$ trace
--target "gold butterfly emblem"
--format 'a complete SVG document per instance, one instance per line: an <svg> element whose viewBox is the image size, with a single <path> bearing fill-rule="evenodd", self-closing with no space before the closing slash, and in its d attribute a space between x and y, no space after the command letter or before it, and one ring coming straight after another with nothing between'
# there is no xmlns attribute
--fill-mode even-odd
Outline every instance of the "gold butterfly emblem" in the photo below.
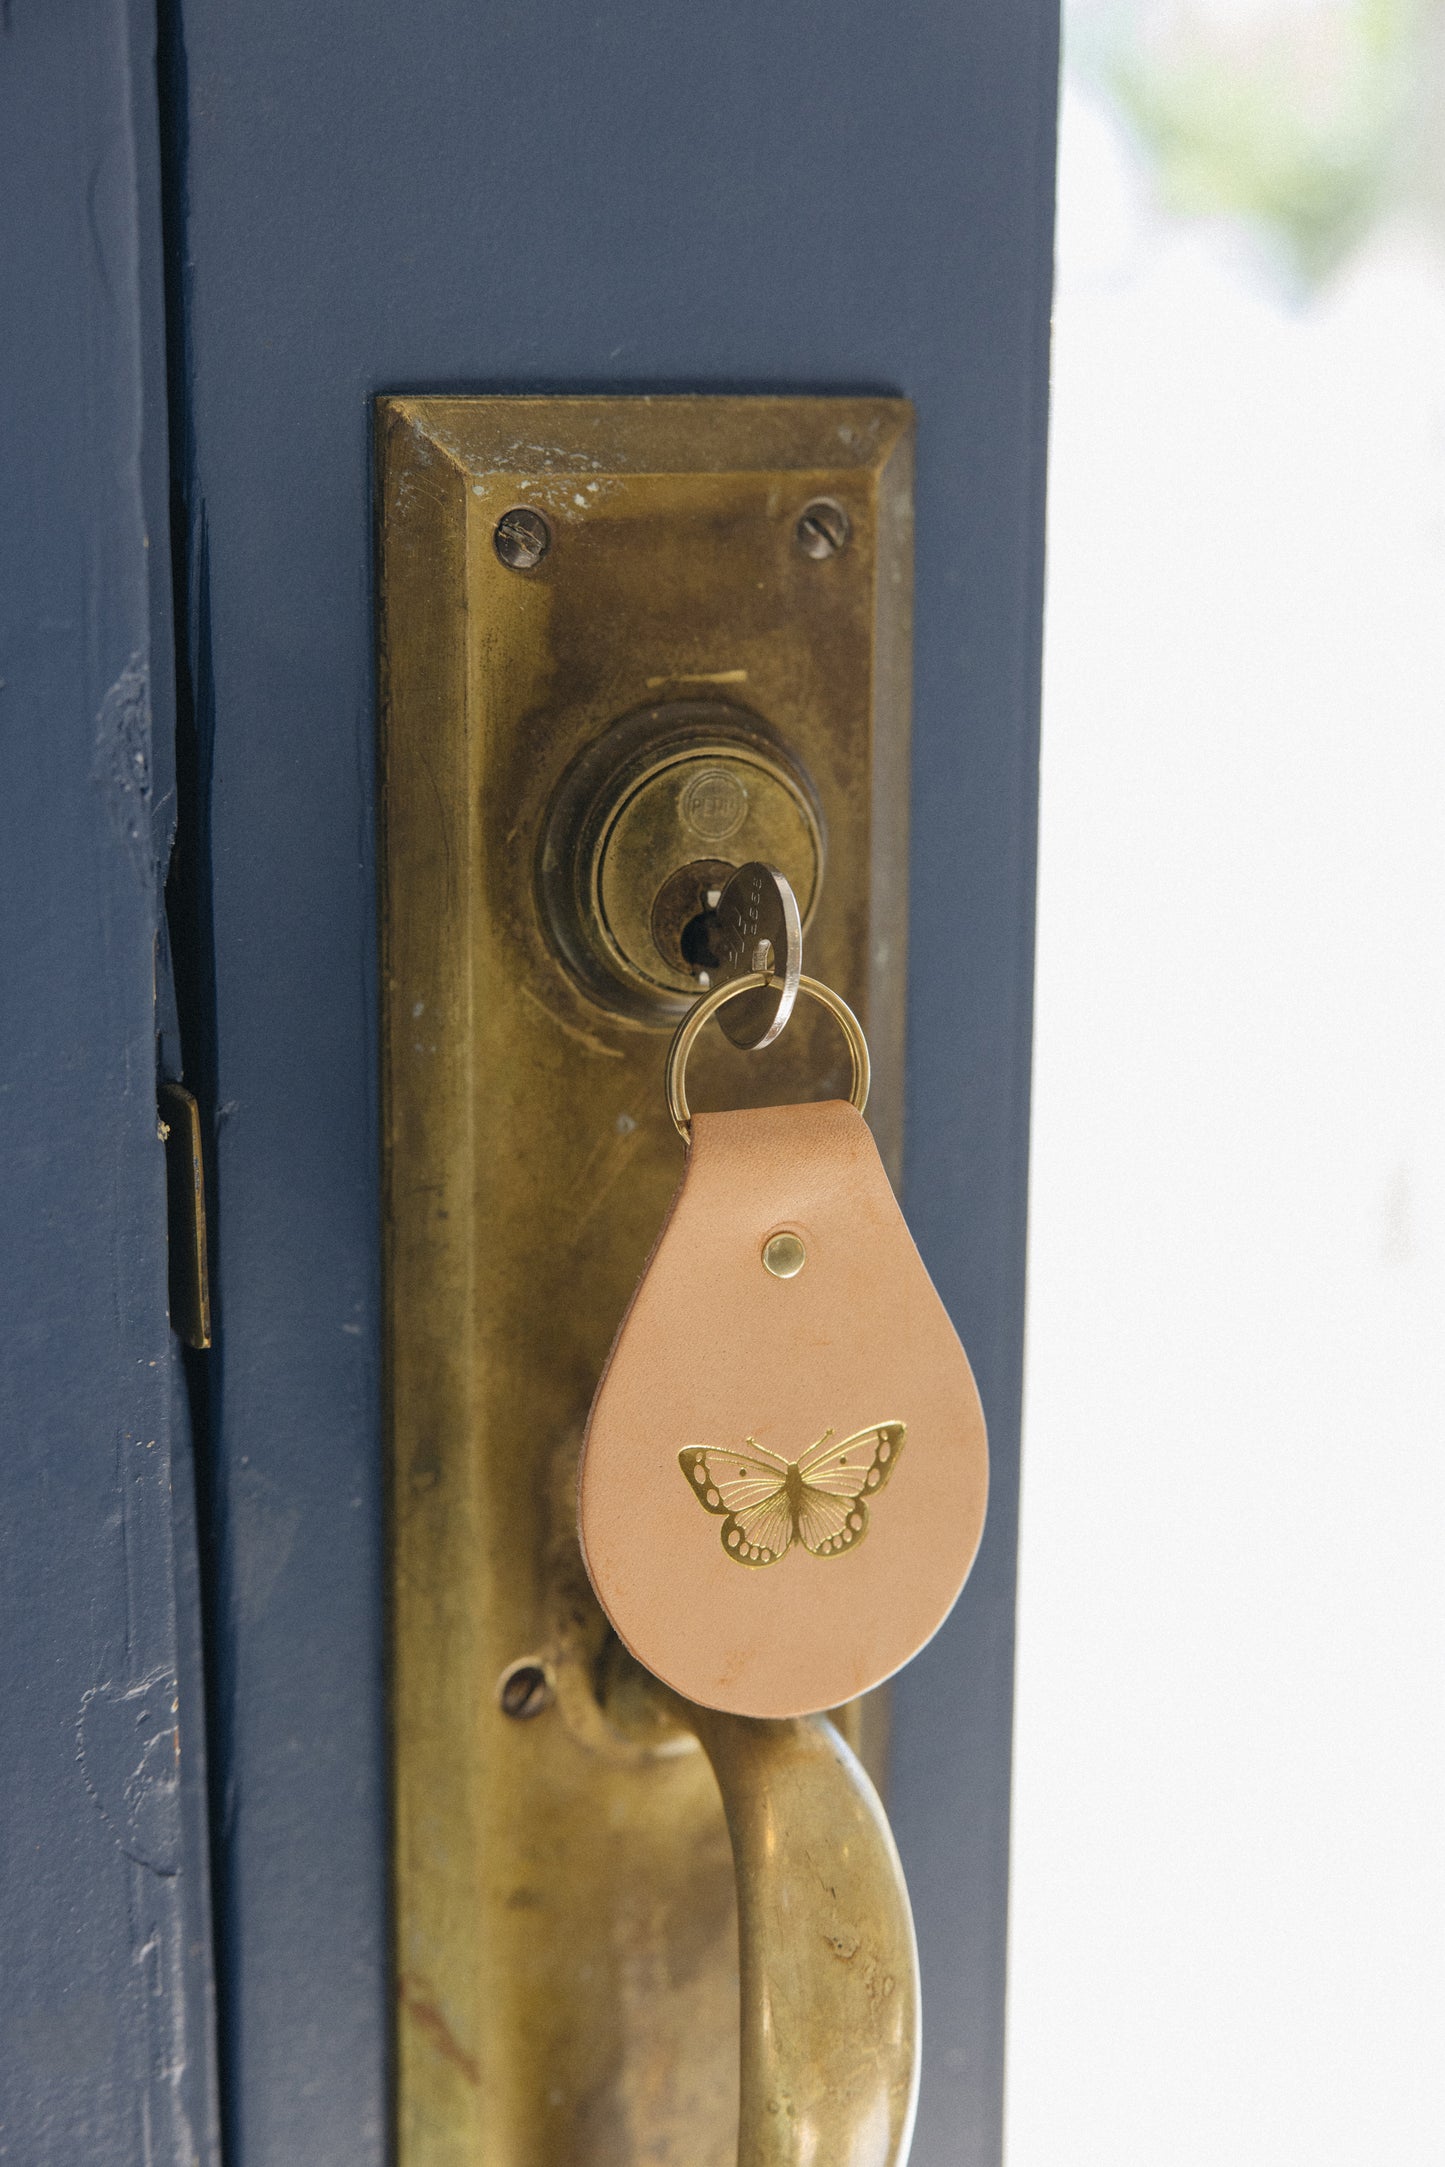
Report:
<svg viewBox="0 0 1445 2167"><path fill-rule="evenodd" d="M885 1487L903 1447L907 1427L899 1421L875 1425L832 1445L832 1428L796 1462L764 1450L749 1436L743 1449L690 1447L679 1453L679 1463L694 1495L708 1513L724 1518L721 1539L726 1555L743 1565L756 1569L780 1560L795 1539L815 1557L833 1557L858 1547L869 1529L868 1499Z"/></svg>

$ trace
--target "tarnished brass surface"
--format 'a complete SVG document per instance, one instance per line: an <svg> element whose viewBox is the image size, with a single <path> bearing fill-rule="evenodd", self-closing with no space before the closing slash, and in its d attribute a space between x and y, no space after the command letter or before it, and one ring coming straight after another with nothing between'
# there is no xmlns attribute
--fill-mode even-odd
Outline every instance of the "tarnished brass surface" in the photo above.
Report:
<svg viewBox="0 0 1445 2167"><path fill-rule="evenodd" d="M897 1853L880 1801L860 1764L826 1717L767 1722L695 1709L689 1716L717 1776L735 1856L741 1952L741 2106L737 2167L894 2167L907 2159L917 2102L920 2050L919 1981L911 1912Z"/></svg>
<svg viewBox="0 0 1445 2167"><path fill-rule="evenodd" d="M657 714L715 747L717 706L741 710L761 757L802 780L825 850L807 963L860 1013L875 1057L874 1123L887 1158L897 1159L902 1035L910 528L908 409L880 400L406 399L383 400L379 413L383 1019L398 2141L402 2167L732 2167L737 2137L736 1930L732 1862L716 1785L700 1752L622 1737L598 1705L597 1677L607 1638L576 1550L574 1479L582 1423L609 1344L682 1168L661 1085L673 1009L576 962L549 902L548 822L585 752L602 746L601 791L623 720ZM848 1046L813 1003L765 1054L743 1055L712 1032L694 1060L693 1090L704 1105L847 1094ZM503 513L529 507L544 515L551 540L535 565L505 562L493 537ZM796 539L802 509L823 497L847 510L847 547L815 560ZM731 837L696 853L727 861Z"/></svg>
<svg viewBox="0 0 1445 2167"><path fill-rule="evenodd" d="M635 981L642 991L672 994L665 1009L659 1001L656 1014L676 1013L678 999L695 998L699 989L695 974L676 970L654 939L653 917L658 888L655 868L706 861L739 863L760 856L780 865L796 884L802 916L811 916L823 875L823 844L813 810L782 766L723 745L678 752L636 784L603 828L582 871L588 921L597 929L604 955L622 979Z"/></svg>
<svg viewBox="0 0 1445 2167"><path fill-rule="evenodd" d="M732 700L667 700L621 717L581 746L552 793L537 859L543 921L574 975L605 1006L653 1023L681 1014L699 986L670 939L658 940L658 909L669 873L689 867L717 866L725 882L731 869L754 857L781 864L798 893L805 923L817 907L824 874L825 844L818 805L805 776L764 721Z"/></svg>
<svg viewBox="0 0 1445 2167"><path fill-rule="evenodd" d="M212 1345L206 1198L201 1118L196 1097L180 1083L165 1081L158 1085L159 1130L166 1149L169 1237L169 1291L172 1324L185 1344L202 1352Z"/></svg>
<svg viewBox="0 0 1445 2167"><path fill-rule="evenodd" d="M718 1782L734 1854L741 1932L741 2068L738 2167L897 2167L906 2160L916 2108L921 2043L917 1952L907 1891L886 1816L868 1775L833 1723L821 1717L766 1722L704 1710L670 1693L619 1649L604 1669L603 1696L609 1715L624 1735L651 1740L686 1731L700 1739Z"/></svg>

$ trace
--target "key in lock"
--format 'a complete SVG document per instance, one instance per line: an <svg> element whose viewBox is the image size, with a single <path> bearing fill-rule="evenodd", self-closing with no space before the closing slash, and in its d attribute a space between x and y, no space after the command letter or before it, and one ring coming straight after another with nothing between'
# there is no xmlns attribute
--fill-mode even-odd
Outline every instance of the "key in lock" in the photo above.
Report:
<svg viewBox="0 0 1445 2167"><path fill-rule="evenodd" d="M821 824L809 785L755 718L725 703L678 703L625 719L582 757L557 794L544 836L538 884L552 931L574 971L603 1004L660 1024L672 1021L712 983L723 963L718 912L727 885L742 866L776 867L796 900L797 930L790 938L776 910L761 937L773 938L782 964L815 910L825 861ZM769 989L760 1011L737 1019L738 1044L756 1045L772 1039L777 1005Z"/></svg>

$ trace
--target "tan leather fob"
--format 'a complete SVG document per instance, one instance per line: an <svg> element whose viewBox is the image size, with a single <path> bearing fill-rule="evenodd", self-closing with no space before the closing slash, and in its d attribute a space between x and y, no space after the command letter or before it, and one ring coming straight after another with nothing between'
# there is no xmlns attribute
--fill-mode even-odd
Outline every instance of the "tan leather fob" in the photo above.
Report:
<svg viewBox="0 0 1445 2167"><path fill-rule="evenodd" d="M601 1604L628 1650L680 1694L709 1707L765 1718L835 1707L883 1681L930 1639L953 1605L976 1555L987 1503L985 1422L968 1360L912 1241L865 1123L849 1104L835 1102L694 1115L686 1169L662 1232L618 1334L590 1413L580 1476L580 1534L588 1570Z"/></svg>

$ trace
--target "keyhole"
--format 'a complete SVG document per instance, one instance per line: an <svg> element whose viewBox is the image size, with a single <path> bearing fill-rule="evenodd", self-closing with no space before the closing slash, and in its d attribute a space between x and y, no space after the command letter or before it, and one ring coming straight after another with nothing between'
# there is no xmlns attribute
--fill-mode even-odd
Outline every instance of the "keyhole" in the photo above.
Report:
<svg viewBox="0 0 1445 2167"><path fill-rule="evenodd" d="M710 908L696 915L683 926L679 939L680 952L688 966L696 972L711 971L717 967L721 960L715 941L716 923L714 912Z"/></svg>
<svg viewBox="0 0 1445 2167"><path fill-rule="evenodd" d="M654 901L651 918L653 940L661 957L675 970L682 969L701 982L723 960L715 945L714 904L736 867L725 860L700 859L678 868L663 884Z"/></svg>

